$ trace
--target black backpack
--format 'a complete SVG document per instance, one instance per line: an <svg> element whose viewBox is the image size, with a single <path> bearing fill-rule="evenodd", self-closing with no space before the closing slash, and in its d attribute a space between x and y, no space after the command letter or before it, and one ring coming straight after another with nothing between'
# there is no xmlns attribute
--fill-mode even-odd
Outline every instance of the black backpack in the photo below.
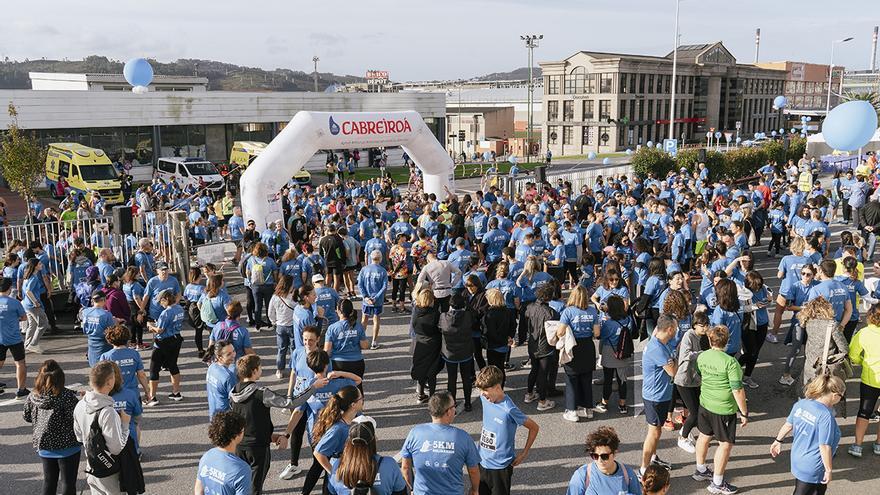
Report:
<svg viewBox="0 0 880 495"><path fill-rule="evenodd" d="M628 359L634 355L634 346L630 328L632 320L630 319L628 324L624 324L618 320L613 320L622 326L618 342L613 351L614 357L620 360Z"/></svg>
<svg viewBox="0 0 880 495"><path fill-rule="evenodd" d="M102 409L96 413L90 427L89 437L85 447L89 469L86 469L85 472L97 478L105 478L113 475L119 473L120 469L118 457L110 453L107 448L105 439L99 423L99 419Z"/></svg>

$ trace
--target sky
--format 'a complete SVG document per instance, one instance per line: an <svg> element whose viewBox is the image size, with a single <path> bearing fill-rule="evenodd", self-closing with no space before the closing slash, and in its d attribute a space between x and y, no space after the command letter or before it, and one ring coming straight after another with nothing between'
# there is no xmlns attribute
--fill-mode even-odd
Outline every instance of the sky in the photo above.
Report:
<svg viewBox="0 0 880 495"><path fill-rule="evenodd" d="M141 56L169 62L181 58L208 59L267 69L286 68L311 72L313 55L320 57L319 71L363 76L367 69L388 70L393 81L467 78L527 66L527 53L520 34L544 34L535 54L535 62L561 60L581 50L660 55L670 52L673 44L675 0L342 0L314 2L299 0L145 0L140 2L97 0L36 0L16 3L16 9L5 9L0 39L0 59L80 59L88 55L103 55L119 61ZM872 28L880 23L877 0L738 0L682 0L680 22L681 44L722 41L740 63L753 62L755 28L762 28L760 61L787 60L829 64L832 40L854 36L854 41L836 47L835 64L865 70L870 62Z"/></svg>

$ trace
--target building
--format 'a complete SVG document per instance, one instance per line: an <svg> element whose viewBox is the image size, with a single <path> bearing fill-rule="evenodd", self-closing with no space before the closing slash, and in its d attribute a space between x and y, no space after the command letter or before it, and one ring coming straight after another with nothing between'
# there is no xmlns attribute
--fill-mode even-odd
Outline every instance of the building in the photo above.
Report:
<svg viewBox="0 0 880 495"><path fill-rule="evenodd" d="M187 93L154 91L139 95L130 91L32 90L0 90L0 100L16 105L19 127L34 131L43 145L53 142L74 142L104 150L112 160L127 159L135 165L134 176L140 179L150 176L158 157L179 156L203 157L214 162L227 162L233 142L238 141L271 141L298 111L378 112L412 110L419 112L438 140L443 144L446 133L446 100L444 94L428 93L361 93L265 92L192 91ZM0 117L0 130L11 122L5 112Z"/></svg>
<svg viewBox="0 0 880 495"><path fill-rule="evenodd" d="M755 65L761 68L783 70L787 73L783 94L788 99L784 114L798 117L795 121L800 122L799 117L804 115L817 116L824 116L828 94L829 66L827 65L787 61L780 62L761 62ZM839 103L840 85L840 77L832 77L831 103L832 108ZM835 76L843 67L835 66Z"/></svg>
<svg viewBox="0 0 880 495"><path fill-rule="evenodd" d="M130 91L131 87L122 74L87 74L65 73L50 73L30 72L29 76L33 90L64 90L87 91ZM207 91L208 79L203 77L179 76L155 75L151 83L148 87L148 91L197 92Z"/></svg>
<svg viewBox="0 0 880 495"><path fill-rule="evenodd" d="M669 136L673 54L653 56L581 51L561 61L540 63L544 79L543 105L544 117L542 135L543 145L557 156L616 151L635 147L651 141L658 142ZM674 136L683 141L703 141L707 132L729 131L747 135L778 128L779 115L772 107L773 99L782 93L786 72L739 63L721 42L707 44L681 46L678 50L677 81Z"/></svg>
<svg viewBox="0 0 880 495"><path fill-rule="evenodd" d="M843 76L842 90L844 94L853 94L876 93L880 94L880 71L876 70L860 70L856 71L846 71Z"/></svg>

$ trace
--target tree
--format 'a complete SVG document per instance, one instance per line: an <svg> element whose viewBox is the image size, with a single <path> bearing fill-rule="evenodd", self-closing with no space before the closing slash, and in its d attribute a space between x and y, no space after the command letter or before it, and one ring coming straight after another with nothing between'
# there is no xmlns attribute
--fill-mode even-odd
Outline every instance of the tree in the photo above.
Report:
<svg viewBox="0 0 880 495"><path fill-rule="evenodd" d="M16 108L11 102L8 107L8 113L12 121L8 126L7 130L0 143L0 171L12 190L24 197L26 202L34 197L34 190L45 176L46 151L34 136L22 130L18 124L18 113Z"/></svg>
<svg viewBox="0 0 880 495"><path fill-rule="evenodd" d="M649 173L654 173L656 177L665 178L669 171L674 169L676 164L672 157L664 151L651 147L642 147L634 154L631 162L634 172L641 177L647 177Z"/></svg>

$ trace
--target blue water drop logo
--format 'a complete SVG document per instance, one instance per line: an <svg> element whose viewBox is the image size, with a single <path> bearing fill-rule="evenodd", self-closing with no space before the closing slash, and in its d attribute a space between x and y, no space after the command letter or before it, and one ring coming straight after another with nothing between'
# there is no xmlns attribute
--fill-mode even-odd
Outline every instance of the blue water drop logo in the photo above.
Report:
<svg viewBox="0 0 880 495"><path fill-rule="evenodd" d="M329 119L329 128L330 132L332 135L336 135L340 132L340 128L338 124L336 123L335 122L332 116L330 116Z"/></svg>

